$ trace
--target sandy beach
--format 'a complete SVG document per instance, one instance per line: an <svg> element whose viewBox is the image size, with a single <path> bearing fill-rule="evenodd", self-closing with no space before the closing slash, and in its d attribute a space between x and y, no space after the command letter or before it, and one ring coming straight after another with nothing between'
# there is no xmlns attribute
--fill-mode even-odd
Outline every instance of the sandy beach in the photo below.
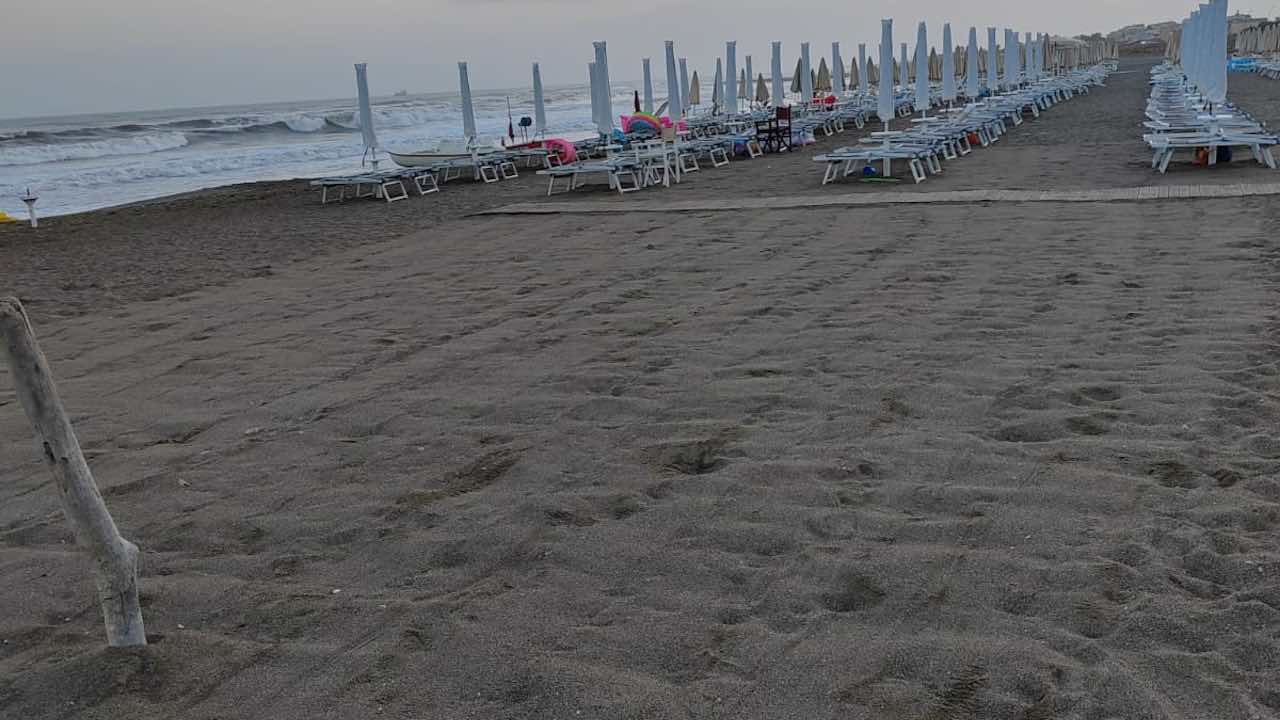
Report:
<svg viewBox="0 0 1280 720"><path fill-rule="evenodd" d="M802 151L699 172L678 188L619 197L600 190L565 197L616 206L616 214L472 215L541 197L545 184L531 173L494 186L449 185L432 197L324 206L300 183L242 186L49 221L38 233L0 226L0 291L25 301L99 484L122 532L143 550L143 608L153 643L140 650L107 650L86 557L75 545L6 373L0 379L0 715L27 718L850 718L855 719L1280 718L1280 402L1277 393L1278 198L1089 203L991 203L666 213L626 211L676 200L885 192L853 181L824 187L813 153L857 139L851 132ZM1280 182L1276 173L1246 162L1153 175L1140 128L1149 62L1126 62L1105 88L1056 108L919 186L891 186L902 193ZM1280 82L1233 74L1231 98L1263 120L1280 121Z"/></svg>

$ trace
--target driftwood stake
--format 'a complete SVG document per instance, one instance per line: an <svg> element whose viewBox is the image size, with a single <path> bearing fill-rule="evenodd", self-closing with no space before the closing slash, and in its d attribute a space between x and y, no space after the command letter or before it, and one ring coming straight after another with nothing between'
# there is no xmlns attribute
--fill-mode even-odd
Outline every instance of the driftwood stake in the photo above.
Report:
<svg viewBox="0 0 1280 720"><path fill-rule="evenodd" d="M54 477L66 516L80 545L91 553L95 564L97 588L109 644L117 647L146 645L137 584L138 548L121 536L97 488L55 387L47 362L39 347L22 305L16 298L0 298L0 351L7 359L16 393L32 426L40 450Z"/></svg>

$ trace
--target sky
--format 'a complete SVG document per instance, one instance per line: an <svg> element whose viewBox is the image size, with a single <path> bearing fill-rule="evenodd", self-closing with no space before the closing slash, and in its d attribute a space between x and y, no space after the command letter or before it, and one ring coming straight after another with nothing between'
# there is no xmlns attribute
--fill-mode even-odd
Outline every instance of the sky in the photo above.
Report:
<svg viewBox="0 0 1280 720"><path fill-rule="evenodd" d="M22 117L348 97L354 93L353 62L368 62L371 93L448 91L457 87L456 61L468 60L474 89L528 87L531 61L539 60L546 85L585 83L594 40L608 40L611 78L617 82L640 78L641 57L653 57L655 79L664 76L663 40L675 40L677 55L688 57L691 69L710 71L726 40L737 40L739 57L752 54L757 72L767 72L771 40L783 41L784 66L794 65L801 41L810 41L815 64L839 40L845 61L857 56L857 42L877 43L880 21L890 7L897 39L913 41L916 22L927 20L932 38L941 39L941 23L950 21L959 42L972 24L1065 35L1109 31L1131 23L1179 19L1194 9L1195 0L1033 0L902 0L876 3L847 0L815 0L793 4L769 0L375 0L110 0L0 0L0 15L0 117ZM1231 11L1280 16L1280 0L1232 2Z"/></svg>

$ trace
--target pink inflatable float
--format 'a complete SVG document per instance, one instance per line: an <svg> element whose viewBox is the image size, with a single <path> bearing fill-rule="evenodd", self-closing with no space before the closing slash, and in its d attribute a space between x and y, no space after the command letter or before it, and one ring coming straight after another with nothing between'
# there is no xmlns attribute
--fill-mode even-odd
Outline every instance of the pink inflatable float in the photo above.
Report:
<svg viewBox="0 0 1280 720"><path fill-rule="evenodd" d="M566 164L576 162L576 149L572 143L564 139L556 138L543 140L543 144L546 149L558 156L561 164Z"/></svg>

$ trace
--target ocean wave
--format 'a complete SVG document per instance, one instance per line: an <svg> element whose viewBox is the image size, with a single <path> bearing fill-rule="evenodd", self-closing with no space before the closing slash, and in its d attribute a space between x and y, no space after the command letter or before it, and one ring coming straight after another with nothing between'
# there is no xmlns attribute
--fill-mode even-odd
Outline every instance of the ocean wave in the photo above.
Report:
<svg viewBox="0 0 1280 720"><path fill-rule="evenodd" d="M0 166L32 165L36 164L114 156L140 155L176 149L188 145L188 139L183 133L170 131L138 134L129 136L108 137L98 140L85 140L70 142L31 144L0 146Z"/></svg>

